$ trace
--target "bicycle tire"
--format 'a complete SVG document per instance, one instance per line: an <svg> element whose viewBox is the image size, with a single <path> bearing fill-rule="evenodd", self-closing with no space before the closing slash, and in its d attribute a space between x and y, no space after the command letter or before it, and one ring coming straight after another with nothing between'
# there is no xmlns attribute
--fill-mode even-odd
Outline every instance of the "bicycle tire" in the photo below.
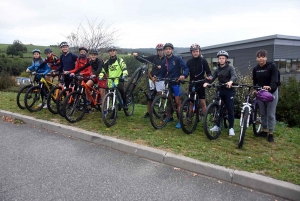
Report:
<svg viewBox="0 0 300 201"><path fill-rule="evenodd" d="M219 116L217 115L219 107L219 106L216 102L209 104L209 106L207 108L204 118L203 128L205 132L205 135L211 140L217 139L219 136L221 132L222 126L222 121L221 112ZM215 125L219 127L218 131L214 132L209 130ZM216 134L213 134L214 133Z"/></svg>
<svg viewBox="0 0 300 201"><path fill-rule="evenodd" d="M196 105L194 99L190 98L189 98L187 99L186 99L182 102L180 110L180 121L181 127L184 132L188 134L192 134L195 130L197 126L197 124L199 120L198 107L197 102Z"/></svg>
<svg viewBox="0 0 300 201"><path fill-rule="evenodd" d="M41 93L41 89L39 85L37 86L33 86L30 88L28 90L25 95L24 104L25 102L25 107L31 112L36 112L42 109L44 105L43 102L42 94Z"/></svg>
<svg viewBox="0 0 300 201"><path fill-rule="evenodd" d="M113 101L114 93L110 92L111 93L106 94L102 103L102 111L101 116L103 121L107 127L111 127L112 126L116 123L117 113L117 104L113 104Z"/></svg>
<svg viewBox="0 0 300 201"><path fill-rule="evenodd" d="M253 128L253 132L255 136L262 130L261 117L259 109L258 103L256 103L255 106L254 110L252 116L253 114L253 119L252 117L253 121L252 124Z"/></svg>
<svg viewBox="0 0 300 201"><path fill-rule="evenodd" d="M84 95L79 91L76 91L69 93L64 100L63 107L64 115L65 119L71 123L77 122L81 120L85 114L86 110L86 101Z"/></svg>
<svg viewBox="0 0 300 201"><path fill-rule="evenodd" d="M126 103L127 107L128 108L124 109L124 112L126 116L130 116L133 115L134 111L134 97L132 93L130 95L126 95Z"/></svg>
<svg viewBox="0 0 300 201"><path fill-rule="evenodd" d="M64 117L63 104L64 100L69 93L70 93L72 89L71 88L67 88L63 90L59 93L59 94L56 101L56 105L58 114L59 114L63 117Z"/></svg>
<svg viewBox="0 0 300 201"><path fill-rule="evenodd" d="M125 89L125 94L128 95L132 94L134 90L139 82L142 76L142 69L140 66L133 74L127 84L127 85Z"/></svg>
<svg viewBox="0 0 300 201"><path fill-rule="evenodd" d="M167 124L168 120L168 117L166 113L167 112L166 110L168 103L168 99L166 95L164 94L157 96L153 101L151 105L150 112L150 121L152 126L156 129L160 129L164 128Z"/></svg>
<svg viewBox="0 0 300 201"><path fill-rule="evenodd" d="M19 91L16 98L17 104L20 109L26 109L25 104L25 95L26 93L29 89L30 88L34 85L32 84L28 84L30 85L23 86Z"/></svg>
<svg viewBox="0 0 300 201"><path fill-rule="evenodd" d="M47 107L50 112L54 114L58 114L57 108L56 101L58 97L60 92L61 92L62 87L58 86L56 86L51 89L47 98Z"/></svg>
<svg viewBox="0 0 300 201"><path fill-rule="evenodd" d="M245 136L247 128L248 121L249 115L249 108L247 107L245 107L243 114L243 116L242 121L240 125L241 125L240 137L239 138L238 148L242 148L244 141Z"/></svg>

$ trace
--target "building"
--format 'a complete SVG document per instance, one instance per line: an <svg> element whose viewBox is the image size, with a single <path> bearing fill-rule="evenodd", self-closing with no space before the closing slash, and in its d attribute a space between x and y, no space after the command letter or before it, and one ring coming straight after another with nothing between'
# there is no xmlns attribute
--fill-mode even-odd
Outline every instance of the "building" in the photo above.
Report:
<svg viewBox="0 0 300 201"><path fill-rule="evenodd" d="M248 75L253 67L257 65L255 53L259 50L264 49L268 51L268 61L273 61L279 69L281 73L282 78L289 75L293 74L297 74L298 77L300 77L300 37L293 36L279 35L272 35L263 37L233 42L210 46L205 47L201 48L201 53L208 62L211 68L215 69L217 65L217 52L221 50L226 50L229 54L230 57L229 60L233 66L237 68L239 72L243 75ZM180 54L185 61L186 61L192 57L190 52L185 52Z"/></svg>
<svg viewBox="0 0 300 201"><path fill-rule="evenodd" d="M17 86L18 85L26 85L31 83L31 82L30 78L24 77L16 77Z"/></svg>

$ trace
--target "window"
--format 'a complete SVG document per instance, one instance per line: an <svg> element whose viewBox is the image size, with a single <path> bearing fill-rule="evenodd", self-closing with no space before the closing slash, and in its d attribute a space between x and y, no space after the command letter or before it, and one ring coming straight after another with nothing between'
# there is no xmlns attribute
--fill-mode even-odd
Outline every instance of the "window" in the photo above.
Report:
<svg viewBox="0 0 300 201"><path fill-rule="evenodd" d="M286 60L286 72L289 73L291 72L291 60Z"/></svg>
<svg viewBox="0 0 300 201"><path fill-rule="evenodd" d="M291 65L291 72L295 72L297 69L297 60L295 59L293 59Z"/></svg>

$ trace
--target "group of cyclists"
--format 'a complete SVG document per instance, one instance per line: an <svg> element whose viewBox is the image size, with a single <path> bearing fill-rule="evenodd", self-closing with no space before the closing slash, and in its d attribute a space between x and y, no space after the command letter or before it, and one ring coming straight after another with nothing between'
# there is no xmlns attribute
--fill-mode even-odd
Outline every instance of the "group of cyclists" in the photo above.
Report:
<svg viewBox="0 0 300 201"><path fill-rule="evenodd" d="M225 84L225 87L220 89L220 96L224 102L228 113L229 129L229 136L234 136L234 104L235 90L232 86L237 82L237 77L234 67L230 65L228 52L222 50L217 53L218 63L217 69L212 73L206 59L201 56L201 47L197 44L192 44L190 47L192 58L185 63L181 57L173 55L174 46L170 43L162 44L160 43L156 45L157 54L143 58L154 64L149 75L149 82L150 90L156 90L160 95L165 88L164 82L156 78L164 78L175 79L177 80L168 84L175 98L178 114L181 106L181 81L189 77L190 81L194 81L205 80L202 82L198 82L196 86L196 90L200 98L200 106L204 115L206 108L206 97L205 88L218 79L219 83ZM44 52L47 57L44 61L40 55L40 50L36 49L32 50L33 56L32 65L26 69L27 72L34 71L47 75L52 69L54 74L63 74L64 78L65 84L69 84L72 76L79 73L87 78L86 82L90 87L97 83L100 87L101 93L101 99L104 100L106 85L111 86L110 80L104 78L115 77L126 78L128 75L127 67L123 59L117 56L117 48L113 46L108 48L109 58L106 62L96 56L98 56L98 49L92 49L89 50L85 47L79 47L79 56L69 51L69 46L67 42L63 42L59 45L63 54L59 57L53 54L51 48L46 48ZM277 67L272 63L267 61L267 51L261 50L256 53L258 65L253 68L253 85L259 85L266 91L265 95L275 97L273 101L267 104L263 100L259 100L259 104L263 130L256 135L260 137L267 137L269 142L274 142L273 134L276 122L275 115L278 98L278 82ZM124 83L121 79L114 81L120 93L126 106L126 96L124 88ZM150 114L151 99L148 103L147 111L144 118L148 118ZM168 112L168 122L174 121L173 114ZM132 55L139 61L143 62L136 52ZM216 125L209 130L216 131L220 128ZM179 120L175 127L179 129L181 125ZM90 106L86 113L92 112ZM191 85L188 90L192 92ZM258 93L254 89L253 94ZM86 104L89 105L89 99Z"/></svg>

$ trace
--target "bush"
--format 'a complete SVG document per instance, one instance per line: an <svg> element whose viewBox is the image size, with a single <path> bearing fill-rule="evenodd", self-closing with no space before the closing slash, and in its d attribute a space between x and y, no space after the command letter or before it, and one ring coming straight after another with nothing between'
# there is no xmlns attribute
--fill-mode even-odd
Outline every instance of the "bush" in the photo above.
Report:
<svg viewBox="0 0 300 201"><path fill-rule="evenodd" d="M0 90L2 90L6 89L10 87L12 87L16 85L16 82L14 78L12 78L8 72L3 71L2 73L1 71L0 78Z"/></svg>

